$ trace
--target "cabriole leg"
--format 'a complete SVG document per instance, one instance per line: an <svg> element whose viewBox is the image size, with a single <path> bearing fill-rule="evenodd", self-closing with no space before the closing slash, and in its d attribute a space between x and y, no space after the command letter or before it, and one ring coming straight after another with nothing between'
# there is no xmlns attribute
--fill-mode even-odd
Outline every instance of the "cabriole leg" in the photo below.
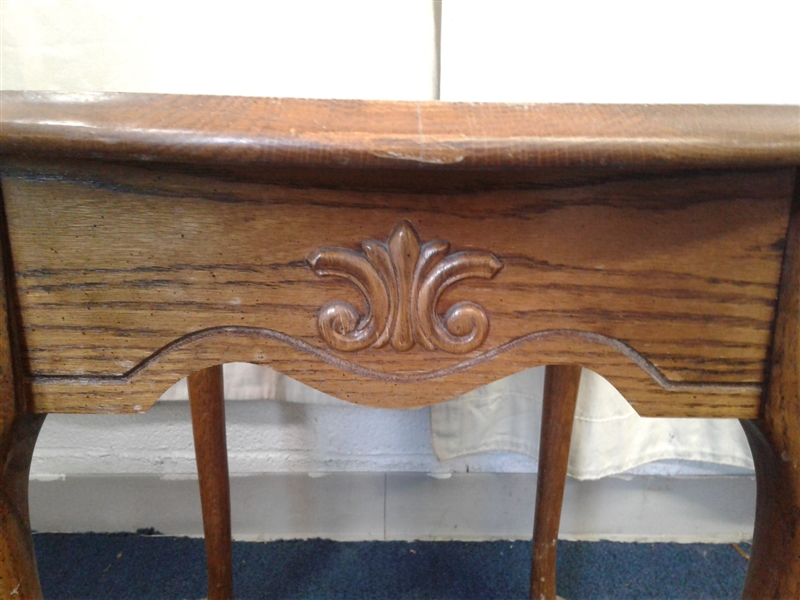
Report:
<svg viewBox="0 0 800 600"><path fill-rule="evenodd" d="M22 382L23 363L17 315L14 310L13 275L3 201L0 194L0 599L38 599L42 597L31 534L28 504L28 483L31 460L36 440L46 415L31 414Z"/></svg>
<svg viewBox="0 0 800 600"><path fill-rule="evenodd" d="M800 599L800 470L798 466L799 455L795 454L793 461L787 444L769 435L763 423L743 420L742 425L747 435L754 457L757 479L757 510L752 552L743 597L747 599ZM800 423L796 423L795 436L800 432Z"/></svg>
<svg viewBox="0 0 800 600"><path fill-rule="evenodd" d="M800 175L799 171L786 243L772 347L761 416L758 422L742 421L754 456L758 488L756 518L752 554L743 597L749 599L800 599Z"/></svg>
<svg viewBox="0 0 800 600"><path fill-rule="evenodd" d="M0 598L38 599L42 597L38 576L31 533L28 503L28 479L34 446L45 415L26 415L16 418L9 426L3 424L2 434L5 438L0 441L2 471L0 475Z"/></svg>

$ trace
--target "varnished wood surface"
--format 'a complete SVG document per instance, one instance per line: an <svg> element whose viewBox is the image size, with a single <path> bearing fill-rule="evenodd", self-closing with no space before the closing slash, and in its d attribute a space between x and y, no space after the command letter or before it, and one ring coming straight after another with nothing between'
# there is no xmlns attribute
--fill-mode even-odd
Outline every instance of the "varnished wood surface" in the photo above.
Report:
<svg viewBox="0 0 800 600"><path fill-rule="evenodd" d="M28 502L28 480L31 460L36 439L46 415L29 414L22 379L22 366L18 326L15 314L13 286L9 284L12 277L5 219L0 209L0 598L38 599L42 596L31 535Z"/></svg>
<svg viewBox="0 0 800 600"><path fill-rule="evenodd" d="M265 364L340 398L371 405L407 407L441 401L537 364L555 365L550 373L577 373L560 365L583 364L608 378L642 415L761 418L744 424L756 459L759 493L754 552L745 592L746 597L800 597L800 350L800 279L797 168L800 163L800 107L518 105L326 101L118 94L5 93L0 97L0 166L9 234L4 234L6 322L0 333L1 587L19 583L22 597L38 597L24 482L40 417L32 412L144 412L175 380L200 370L191 380L202 481L209 539L212 580L229 596L224 562L226 497L217 494L225 477L222 405L218 362L241 361ZM491 278L463 278L425 295L411 266L416 253L410 231L422 241L442 240L451 256L492 256ZM424 303L431 327L453 335L480 330L480 343L461 354L431 342L414 309ZM541 486L547 506L559 506L567 420L564 410L551 454L558 478ZM336 338L367 329L369 315L381 308L390 322L364 347L344 347ZM537 516L543 570L552 573L555 512ZM327 277L324 259L341 254L336 277ZM565 379L560 394L573 406L573 390ZM358 254L374 268L353 269ZM389 300L380 308L381 285Z"/></svg>
<svg viewBox="0 0 800 600"><path fill-rule="evenodd" d="M800 598L800 181L798 179L786 246L770 364L762 413L759 422L743 422L754 457L758 488L756 522L751 560L743 597L753 600L764 598Z"/></svg>
<svg viewBox="0 0 800 600"><path fill-rule="evenodd" d="M436 195L290 188L111 166L93 170L83 183L52 176L54 165L29 168L3 179L30 376L37 411L143 411L171 384L195 370L227 360L267 364L318 389L357 403L407 407L449 399L506 375L540 364L580 363L607 377L643 415L756 417L760 400L794 175L791 170L701 174L612 182L575 187ZM408 220L424 240L447 239L453 251L491 252L504 266L492 280L465 279L443 291L436 311L442 315L457 302L470 301L485 310L490 330L482 347L461 356L418 346L400 353L389 347L340 352L330 349L318 333L318 310L333 299L362 309L365 299L351 281L315 275L306 259L321 247L360 249L365 239L383 240L401 221Z"/></svg>
<svg viewBox="0 0 800 600"><path fill-rule="evenodd" d="M230 600L233 596L232 548L230 492L227 453L223 374L221 366L213 366L192 374L188 377L188 388L202 509L207 562L208 600Z"/></svg>
<svg viewBox="0 0 800 600"><path fill-rule="evenodd" d="M556 565L558 534L567 472L574 417L581 376L581 367L573 365L554 365L546 367L542 417L533 538L530 595L531 600L556 600Z"/></svg>
<svg viewBox="0 0 800 600"><path fill-rule="evenodd" d="M338 277L352 281L362 292L368 312L362 315L349 303L337 301L327 302L318 313L318 328L320 335L331 349L352 352L370 347L381 348L390 342L393 349L400 352L410 350L417 343L429 351L437 349L454 354L463 354L479 348L485 342L489 329L489 317L480 306L470 302L456 302L443 314L437 314L438 299L447 287L467 278L491 279L503 268L502 262L489 252L467 251L449 254L450 244L445 240L433 240L422 243L412 224L404 218L393 230L386 243L375 240L364 240L361 253L341 248L323 248L315 250L307 260L309 266L317 275Z"/></svg>
<svg viewBox="0 0 800 600"><path fill-rule="evenodd" d="M28 501L28 484L31 460L36 440L46 415L42 414L25 414L17 417L14 421L8 438L4 440L8 452L1 457L3 462L0 477L0 598L18 598L22 600L36 600L42 597L31 534Z"/></svg>
<svg viewBox="0 0 800 600"><path fill-rule="evenodd" d="M455 167L462 170L490 167L530 168L597 165L608 168L634 164L638 167L663 164L701 167L793 165L800 161L800 106L548 105L310 100L97 93L2 92L2 152L115 160L150 160L199 163L244 163L356 167L416 164Z"/></svg>

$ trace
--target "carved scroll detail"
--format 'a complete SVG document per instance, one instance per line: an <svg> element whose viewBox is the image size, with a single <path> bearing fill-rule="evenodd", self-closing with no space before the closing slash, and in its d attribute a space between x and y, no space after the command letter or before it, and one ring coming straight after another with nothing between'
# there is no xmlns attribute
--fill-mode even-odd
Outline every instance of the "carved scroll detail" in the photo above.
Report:
<svg viewBox="0 0 800 600"><path fill-rule="evenodd" d="M407 351L417 343L430 350L438 349L457 354L467 353L480 347L488 335L489 319L482 307L470 302L455 303L443 316L435 311L438 301L445 288L463 279L474 277L490 279L504 267L498 258L489 252L465 251L448 255L450 244L442 240L433 240L421 245L419 236L411 223L404 219L393 230L385 244L371 239L362 243L363 254L339 248L321 248L313 252L306 260L317 275L341 277L353 282L365 298L366 312L362 315L348 302L336 301L325 304L318 314L318 327L321 336L332 349L344 351L353 351L371 347L381 347L389 343L398 351Z"/></svg>

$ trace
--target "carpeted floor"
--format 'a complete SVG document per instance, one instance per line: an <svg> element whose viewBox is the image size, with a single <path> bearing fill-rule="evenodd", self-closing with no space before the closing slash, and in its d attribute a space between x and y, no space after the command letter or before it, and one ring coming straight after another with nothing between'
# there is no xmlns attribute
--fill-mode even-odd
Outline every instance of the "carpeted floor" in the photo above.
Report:
<svg viewBox="0 0 800 600"><path fill-rule="evenodd" d="M236 599L264 598L332 600L337 599L377 600L382 599L527 599L531 543L513 542L339 542L311 540L234 544L234 570ZM206 595L203 542L199 539L125 534L36 534L34 540L45 599L198 599ZM558 593L567 600L610 598L617 599L739 599L748 561L731 544L639 544L568 542L559 543L558 566Z"/></svg>

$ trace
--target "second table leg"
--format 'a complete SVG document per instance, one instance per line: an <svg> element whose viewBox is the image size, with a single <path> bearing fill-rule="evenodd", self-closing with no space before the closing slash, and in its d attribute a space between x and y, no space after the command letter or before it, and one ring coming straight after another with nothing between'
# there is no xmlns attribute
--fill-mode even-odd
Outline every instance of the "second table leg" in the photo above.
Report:
<svg viewBox="0 0 800 600"><path fill-rule="evenodd" d="M530 597L536 600L554 600L556 596L556 559L558 534L577 396L581 374L581 367L573 365L554 365L546 367L542 417L534 526Z"/></svg>
<svg viewBox="0 0 800 600"><path fill-rule="evenodd" d="M208 573L208 600L229 600L233 595L232 572L232 548L229 479L226 438L222 365L218 365L194 373L188 379L189 395L202 508Z"/></svg>

